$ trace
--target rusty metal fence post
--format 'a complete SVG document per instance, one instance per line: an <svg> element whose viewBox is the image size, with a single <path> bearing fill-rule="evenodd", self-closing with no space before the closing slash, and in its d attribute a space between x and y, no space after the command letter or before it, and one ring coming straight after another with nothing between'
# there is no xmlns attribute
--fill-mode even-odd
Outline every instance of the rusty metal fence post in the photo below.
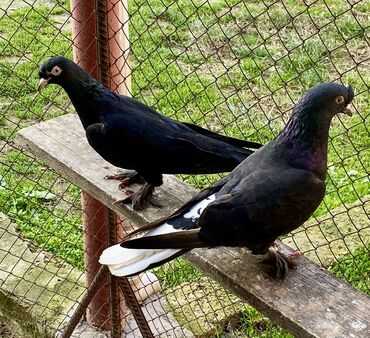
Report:
<svg viewBox="0 0 370 338"><path fill-rule="evenodd" d="M74 61L111 89L122 94L130 94L129 68L127 60L128 50L128 23L127 4L120 1L102 0L71 0L72 24L73 54ZM100 267L98 260L100 254L107 244L107 237L105 221L106 206L86 193L82 191L81 200L83 212L84 238L84 253L86 284L90 285ZM110 293L107 278L105 278L102 286L91 302L87 309L86 318L90 324L105 329L109 329L110 310L108 301ZM123 303L120 308L123 309Z"/></svg>

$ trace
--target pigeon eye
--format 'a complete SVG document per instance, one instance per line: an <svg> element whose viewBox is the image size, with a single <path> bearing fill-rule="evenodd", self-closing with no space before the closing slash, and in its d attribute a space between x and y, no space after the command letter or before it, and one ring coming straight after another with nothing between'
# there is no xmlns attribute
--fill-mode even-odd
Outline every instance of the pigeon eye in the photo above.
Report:
<svg viewBox="0 0 370 338"><path fill-rule="evenodd" d="M53 74L51 75L57 76L61 74L62 70L59 66L54 66L51 72Z"/></svg>
<svg viewBox="0 0 370 338"><path fill-rule="evenodd" d="M344 101L344 97L343 96L339 96L335 98L335 102L338 104L342 104Z"/></svg>

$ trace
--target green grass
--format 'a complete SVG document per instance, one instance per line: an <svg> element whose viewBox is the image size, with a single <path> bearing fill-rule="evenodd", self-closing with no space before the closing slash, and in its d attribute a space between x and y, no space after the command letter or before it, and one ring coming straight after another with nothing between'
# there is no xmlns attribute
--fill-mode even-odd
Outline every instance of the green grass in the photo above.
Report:
<svg viewBox="0 0 370 338"><path fill-rule="evenodd" d="M0 167L0 202L2 212L6 214L18 225L23 236L34 241L45 250L53 253L78 268L82 270L83 266L82 233L81 228L80 193L78 188L68 183L51 170L47 170L41 163L35 161L28 156L18 151L13 150L5 153L2 158L3 163Z"/></svg>
<svg viewBox="0 0 370 338"><path fill-rule="evenodd" d="M275 338L293 338L294 336L272 323L269 319L265 317L259 312L253 308L248 305L239 320L235 325L234 323L234 328L230 330L233 337L242 337ZM218 337L222 337L221 335Z"/></svg>
<svg viewBox="0 0 370 338"><path fill-rule="evenodd" d="M21 128L45 118L53 117L66 112L67 97L60 88L54 87L47 88L44 95L37 95L36 90L38 82L37 70L42 60L49 56L61 53L71 58L71 42L67 37L70 33L56 37L53 14L60 14L63 9L58 6L52 9L42 6L34 6L32 10L28 7L15 10L8 15L0 15L0 84L1 88L0 99L4 101L0 114L1 123L0 138L10 146L0 156L0 200L1 210L20 226L20 230L23 236L33 240L40 246L46 250L52 252L80 269L83 267L81 216L79 209L79 189L66 182L55 173L47 169L28 155L21 152L12 146L14 134ZM51 101L53 105L46 109Z"/></svg>
<svg viewBox="0 0 370 338"><path fill-rule="evenodd" d="M354 252L343 257L329 268L334 274L350 283L353 286L368 295L370 295L370 243L369 241L364 247L357 248Z"/></svg>
<svg viewBox="0 0 370 338"><path fill-rule="evenodd" d="M181 257L164 265L158 268L154 269L155 274L161 281L162 285L169 288L177 286L183 283L200 277L204 275L201 271L197 269L188 263Z"/></svg>
<svg viewBox="0 0 370 338"><path fill-rule="evenodd" d="M364 61L369 54L368 38L370 2L364 1L351 7L346 0L332 0L313 2L308 8L304 2L289 0L282 2L268 1L200 1L139 0L129 2L131 16L130 37L132 43L133 95L165 114L184 121L190 121L229 135L264 142L271 140L280 131L287 119L289 109L305 90L319 82L337 80L352 84L357 93L354 103L357 114L350 119L343 117L336 118L330 131L329 164L326 198L314 216L319 216L344 203L349 204L369 193L370 184L368 173L370 167L369 94L370 73ZM70 2L61 1L51 6L37 5L0 13L0 148L0 209L20 226L21 234L81 269L83 253L82 244L81 213L79 209L79 189L13 146L14 133L19 129L43 119L47 119L72 110L64 92L56 86L50 86L41 94L36 93L38 66L49 56L60 54L71 57L70 31L58 29L57 16L66 13ZM355 252L344 257L331 267L332 271L368 294L369 282L368 248L359 248ZM235 328L238 337L289 337L286 333L248 307ZM156 273L168 288L199 277L201 273L179 258L169 265L156 269ZM219 175L182 177L192 185L200 189L219 179Z"/></svg>

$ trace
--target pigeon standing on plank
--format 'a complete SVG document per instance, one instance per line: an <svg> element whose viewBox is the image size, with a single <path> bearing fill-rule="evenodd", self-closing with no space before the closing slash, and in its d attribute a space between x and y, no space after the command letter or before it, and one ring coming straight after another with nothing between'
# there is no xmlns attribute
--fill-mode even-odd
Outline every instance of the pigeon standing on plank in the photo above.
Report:
<svg viewBox="0 0 370 338"><path fill-rule="evenodd" d="M139 192L127 198L126 202L133 202L134 210L144 209L148 201L157 204L153 198L154 187L160 186L163 182L162 174L206 174L226 172L233 170L237 165L253 152L247 148L260 148L261 144L233 138L221 135L192 124L179 122L164 116L142 103L130 97L116 94L104 86L73 62L61 56L57 56L46 61L39 70L40 83L38 88L40 92L46 85L54 83L62 86L71 100L80 118L90 145L106 160L117 167L136 170L130 174L123 174L124 180L120 186L144 180L146 183ZM116 177L122 178L122 174Z"/></svg>
<svg viewBox="0 0 370 338"><path fill-rule="evenodd" d="M296 105L286 126L277 137L247 158L227 176L201 192L169 217L150 224L134 232L134 234L143 233L139 238L130 239L106 249L100 257L100 263L108 266L113 275L124 276L136 274L146 269L160 265L194 248L224 246L248 248L253 254L262 255L262 260L271 265L276 277L282 278L293 264L290 258L272 247L275 240L300 226L312 215L323 199L325 192L325 178L327 170L327 154L329 129L332 118L339 113L352 114L347 105L352 101L354 94L353 88L333 83L318 85L308 91Z"/></svg>

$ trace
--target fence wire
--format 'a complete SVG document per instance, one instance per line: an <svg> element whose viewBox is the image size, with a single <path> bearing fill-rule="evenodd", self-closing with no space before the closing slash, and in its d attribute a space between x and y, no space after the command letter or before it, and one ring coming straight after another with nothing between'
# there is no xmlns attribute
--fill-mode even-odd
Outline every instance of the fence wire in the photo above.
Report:
<svg viewBox="0 0 370 338"><path fill-rule="evenodd" d="M115 23L105 21L111 44L106 45L97 32L98 52L107 47L108 59L97 58L94 68L117 67L113 72L125 72L125 82L110 82L111 87L131 91L131 95L162 113L180 120L194 123L223 134L265 143L277 135L287 121L292 107L302 93L319 82L334 81L352 85L356 92L353 107L355 113L352 118L336 117L330 132L327 186L326 198L309 222L286 237L284 241L363 292L370 295L370 266L369 259L370 237L370 130L370 61L369 22L370 2L342 0L292 1L201 1L129 0L128 5L128 20L119 12ZM48 87L41 95L36 92L39 66L49 57L60 54L72 59L72 48L80 48L72 37L72 18L79 3L72 9L68 1L48 0L38 1L0 0L0 239L0 280L1 284L0 333L2 337L41 337L61 331L85 291L84 274L81 190L18 145L15 135L21 128L74 111L66 94L58 87ZM152 328L158 335L174 337L193 336L248 337L291 337L255 310L224 290L201 272L181 258L152 271L141 279L158 279L162 289L145 301L144 311ZM77 327L76 336L105 337L109 318L105 318L98 331L83 322ZM204 187L219 179L219 175L181 176L187 182L198 189ZM125 323L123 330L126 336L139 337L138 328L130 313L122 313ZM104 16L106 11L113 11L122 3L108 2L103 9L96 7L96 14ZM124 45L118 37L121 29L131 45ZM121 63L120 57L129 53L129 63Z"/></svg>

